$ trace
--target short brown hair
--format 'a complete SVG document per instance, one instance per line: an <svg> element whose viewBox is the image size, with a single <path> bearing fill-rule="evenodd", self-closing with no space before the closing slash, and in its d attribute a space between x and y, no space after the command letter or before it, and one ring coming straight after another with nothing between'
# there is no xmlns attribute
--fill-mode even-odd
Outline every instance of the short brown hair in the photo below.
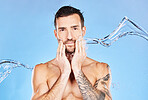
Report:
<svg viewBox="0 0 148 100"><path fill-rule="evenodd" d="M84 27L84 19L83 15L80 11L80 10L75 8L71 6L64 6L60 8L55 15L54 23L55 29L56 27L56 19L60 17L64 17L74 14L78 14L80 18L81 22L81 26Z"/></svg>

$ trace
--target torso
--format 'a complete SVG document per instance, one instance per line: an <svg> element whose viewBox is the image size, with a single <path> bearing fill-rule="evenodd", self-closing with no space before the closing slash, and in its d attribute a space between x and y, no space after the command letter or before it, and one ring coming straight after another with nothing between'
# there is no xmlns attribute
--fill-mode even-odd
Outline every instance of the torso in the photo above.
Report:
<svg viewBox="0 0 148 100"><path fill-rule="evenodd" d="M71 76L68 80L68 82L65 89L62 99L63 100L83 100L79 89L75 79L72 74ZM96 63L100 63L89 58L86 58L85 62L82 66L82 70L85 75L91 83L93 85L94 85L97 79L96 74L99 72L96 69ZM53 88L52 87L59 77L60 75L60 71L59 69L54 62L54 59L48 62L47 63L48 70L45 71L48 73L47 76L47 84L49 88ZM101 75L100 76L101 78Z"/></svg>

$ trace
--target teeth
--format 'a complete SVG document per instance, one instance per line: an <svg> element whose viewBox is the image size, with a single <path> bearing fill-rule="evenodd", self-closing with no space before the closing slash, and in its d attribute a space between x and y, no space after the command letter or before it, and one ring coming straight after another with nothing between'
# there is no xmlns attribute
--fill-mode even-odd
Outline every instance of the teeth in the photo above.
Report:
<svg viewBox="0 0 148 100"><path fill-rule="evenodd" d="M74 46L74 44L65 44L68 46Z"/></svg>
<svg viewBox="0 0 148 100"><path fill-rule="evenodd" d="M69 45L75 45L73 44L66 44Z"/></svg>
<svg viewBox="0 0 148 100"><path fill-rule="evenodd" d="M73 44L73 42L69 42L71 43L66 43L69 44Z"/></svg>

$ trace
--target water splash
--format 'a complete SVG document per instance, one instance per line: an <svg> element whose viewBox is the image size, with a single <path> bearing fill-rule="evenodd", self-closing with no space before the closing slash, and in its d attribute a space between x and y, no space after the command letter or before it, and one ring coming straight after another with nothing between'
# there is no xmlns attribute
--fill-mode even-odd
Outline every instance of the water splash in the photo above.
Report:
<svg viewBox="0 0 148 100"><path fill-rule="evenodd" d="M29 67L17 61L9 59L4 59L0 60L0 83L11 73L12 69L19 67L23 67L30 70L34 69L31 67Z"/></svg>
<svg viewBox="0 0 148 100"><path fill-rule="evenodd" d="M118 90L120 87L119 82L114 83L116 82L112 82L111 85L112 88L116 90Z"/></svg>
<svg viewBox="0 0 148 100"><path fill-rule="evenodd" d="M146 31L140 26L136 24L134 23L136 22L131 21L129 18L125 17L124 17L118 26L112 33L108 35L103 38L99 39L100 38L85 38L87 44L100 44L106 47L108 47L112 45L112 43L116 41L120 38L127 35L136 35L141 37L147 40L148 42L148 32Z"/></svg>
<svg viewBox="0 0 148 100"><path fill-rule="evenodd" d="M143 28L136 24L132 21L126 17L124 17L118 26L112 33L101 39L97 38L84 38L86 39L86 43L89 44L100 44L106 47L108 47L112 45L112 43L116 41L120 38L127 35L136 35L141 37L147 40L148 42L148 32L143 29ZM9 59L3 59L5 60L0 60L0 83L11 73L12 69L19 67L23 67L30 70L34 69L31 67L29 67L17 61ZM112 84L113 89L115 87L119 87L119 85L117 84Z"/></svg>
<svg viewBox="0 0 148 100"><path fill-rule="evenodd" d="M0 60L0 70L3 72L0 72L0 83L11 73L12 69L19 67L23 67L32 71L34 69L31 67L29 67L17 61L9 59L4 59ZM112 83L111 86L112 88L117 90L118 88L119 90L119 83Z"/></svg>

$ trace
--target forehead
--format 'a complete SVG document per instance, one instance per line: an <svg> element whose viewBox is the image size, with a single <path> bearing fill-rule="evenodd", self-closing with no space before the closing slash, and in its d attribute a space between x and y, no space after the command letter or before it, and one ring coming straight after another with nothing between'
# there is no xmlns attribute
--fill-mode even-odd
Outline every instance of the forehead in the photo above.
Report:
<svg viewBox="0 0 148 100"><path fill-rule="evenodd" d="M68 16L62 17L60 17L56 19L56 26L59 27L67 27L77 25L81 26L81 22L80 18L78 14L73 14Z"/></svg>

